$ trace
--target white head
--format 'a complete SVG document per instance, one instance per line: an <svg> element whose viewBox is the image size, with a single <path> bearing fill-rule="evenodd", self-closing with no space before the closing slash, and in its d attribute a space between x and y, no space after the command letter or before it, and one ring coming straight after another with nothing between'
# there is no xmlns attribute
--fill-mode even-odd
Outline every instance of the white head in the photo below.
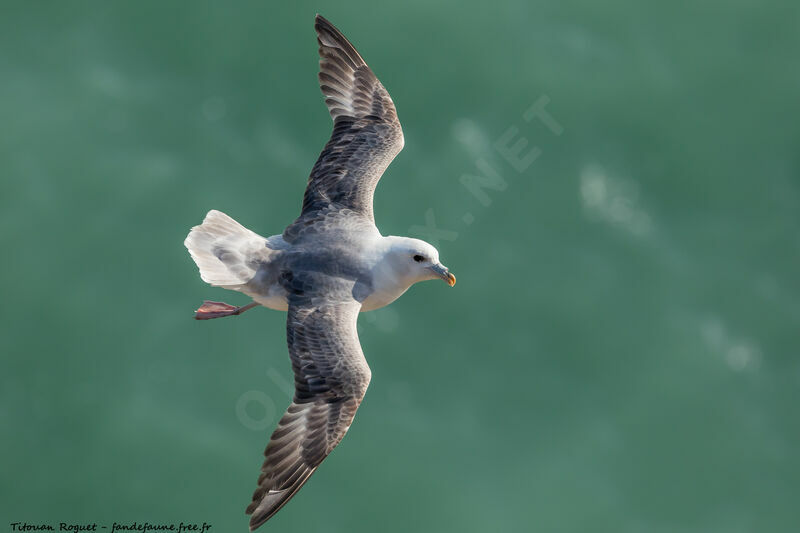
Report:
<svg viewBox="0 0 800 533"><path fill-rule="evenodd" d="M404 281L409 286L417 282L434 279L442 279L452 287L456 282L456 278L445 266L440 263L438 251L430 244L421 240L405 237L390 236L386 238L390 245L385 260L397 278Z"/></svg>

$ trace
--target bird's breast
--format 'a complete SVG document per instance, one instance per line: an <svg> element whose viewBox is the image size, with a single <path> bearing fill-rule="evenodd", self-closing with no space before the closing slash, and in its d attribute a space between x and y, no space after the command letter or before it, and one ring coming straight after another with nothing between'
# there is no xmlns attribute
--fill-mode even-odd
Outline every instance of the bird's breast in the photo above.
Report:
<svg viewBox="0 0 800 533"><path fill-rule="evenodd" d="M393 287L375 290L363 300L361 311L369 311L381 308L391 303L402 295L406 291L408 287Z"/></svg>
<svg viewBox="0 0 800 533"><path fill-rule="evenodd" d="M389 261L383 260L374 265L370 272L370 276L369 291L367 295L362 301L362 311L368 311L381 308L391 303L398 298L409 288L410 284L399 276L392 267Z"/></svg>

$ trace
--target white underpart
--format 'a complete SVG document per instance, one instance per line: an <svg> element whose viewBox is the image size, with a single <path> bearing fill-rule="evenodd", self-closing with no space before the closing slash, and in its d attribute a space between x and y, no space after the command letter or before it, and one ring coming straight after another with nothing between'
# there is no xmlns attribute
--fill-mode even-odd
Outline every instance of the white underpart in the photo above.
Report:
<svg viewBox="0 0 800 533"><path fill-rule="evenodd" d="M212 285L242 292L263 306L285 312L288 308L285 290L276 282L269 286L254 287L249 283L256 274L256 265L268 261L280 251L292 247L279 235L265 238L251 231L223 213L212 209L205 218L202 224L193 228L184 243L198 267L203 280ZM372 290L363 301L361 311L370 311L386 306L398 298L414 283L429 278L424 270L418 269L411 261L409 247L425 245L424 254L438 262L438 252L427 243L403 237L383 237L376 231L364 233L357 260L370 279L366 286L371 286Z"/></svg>

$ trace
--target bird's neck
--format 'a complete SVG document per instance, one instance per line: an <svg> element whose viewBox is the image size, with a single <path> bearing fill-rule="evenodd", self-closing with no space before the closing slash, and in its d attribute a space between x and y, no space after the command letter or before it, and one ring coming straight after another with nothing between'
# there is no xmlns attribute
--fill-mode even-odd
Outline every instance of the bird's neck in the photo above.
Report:
<svg viewBox="0 0 800 533"><path fill-rule="evenodd" d="M402 258L398 238L391 236L381 237L380 243L376 248L376 255L374 265L371 270L373 291L363 303L362 310L366 311L382 307L392 302L404 293L416 280L409 276Z"/></svg>

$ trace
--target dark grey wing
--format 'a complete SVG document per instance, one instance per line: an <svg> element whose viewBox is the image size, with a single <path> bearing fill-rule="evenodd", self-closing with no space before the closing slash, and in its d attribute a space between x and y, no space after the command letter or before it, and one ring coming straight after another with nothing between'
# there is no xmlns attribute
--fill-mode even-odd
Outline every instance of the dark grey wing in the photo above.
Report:
<svg viewBox="0 0 800 533"><path fill-rule="evenodd" d="M343 438L366 391L371 375L358 340L356 324L360 303L352 300L343 304L326 300L321 303L302 295L302 289L298 289L290 299L287 324L288 346L295 378L295 393L293 401L281 419L265 451L266 458L252 502L246 510L251 515L250 529L254 530L275 514L304 484L323 460Z"/></svg>
<svg viewBox="0 0 800 533"><path fill-rule="evenodd" d="M311 172L304 197L302 213L298 222L307 214L332 205L359 213L373 221L373 194L380 177L404 144L403 135L394 105L388 93L350 42L327 20L317 14L315 25L319 43L320 65L319 82L334 124L333 133Z"/></svg>

